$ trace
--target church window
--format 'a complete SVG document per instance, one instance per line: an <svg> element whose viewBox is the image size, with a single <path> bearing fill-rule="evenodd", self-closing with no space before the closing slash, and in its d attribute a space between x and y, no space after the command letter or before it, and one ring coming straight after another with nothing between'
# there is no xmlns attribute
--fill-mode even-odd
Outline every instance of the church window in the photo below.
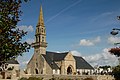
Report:
<svg viewBox="0 0 120 80"><path fill-rule="evenodd" d="M38 27L38 31L39 33L39 29Z"/></svg>
<svg viewBox="0 0 120 80"><path fill-rule="evenodd" d="M38 63L36 61L36 67L38 67Z"/></svg>
<svg viewBox="0 0 120 80"><path fill-rule="evenodd" d="M43 32L43 27L42 29L42 34Z"/></svg>
<svg viewBox="0 0 120 80"><path fill-rule="evenodd" d="M44 37L42 37L42 42L44 42Z"/></svg>
<svg viewBox="0 0 120 80"><path fill-rule="evenodd" d="M43 74L43 70L41 70L41 74Z"/></svg>
<svg viewBox="0 0 120 80"><path fill-rule="evenodd" d="M38 74L38 69L35 69L35 73Z"/></svg>

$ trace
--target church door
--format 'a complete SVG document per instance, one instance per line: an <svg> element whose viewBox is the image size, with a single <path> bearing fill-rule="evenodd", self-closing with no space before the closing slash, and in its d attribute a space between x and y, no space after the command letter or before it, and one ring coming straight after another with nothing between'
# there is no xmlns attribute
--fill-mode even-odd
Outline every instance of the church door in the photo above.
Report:
<svg viewBox="0 0 120 80"><path fill-rule="evenodd" d="M67 69L67 74L72 74L72 68L69 66Z"/></svg>

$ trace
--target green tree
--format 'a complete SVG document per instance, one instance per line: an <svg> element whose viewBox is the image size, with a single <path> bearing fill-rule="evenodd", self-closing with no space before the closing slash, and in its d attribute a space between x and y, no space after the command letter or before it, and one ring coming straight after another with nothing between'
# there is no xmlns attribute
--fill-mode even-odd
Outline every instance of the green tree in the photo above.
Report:
<svg viewBox="0 0 120 80"><path fill-rule="evenodd" d="M20 20L19 17L20 17L22 12L21 12L20 8L22 1L23 0L0 0L0 66L5 63L5 62L9 60L14 59L19 56L22 56L23 53L29 51L30 47L30 45L26 42L22 42L22 38L28 33L22 30L17 29L17 25ZM24 0L25 2L28 0Z"/></svg>
<svg viewBox="0 0 120 80"><path fill-rule="evenodd" d="M113 74L115 78L115 80L120 80L120 65L119 65L113 68Z"/></svg>
<svg viewBox="0 0 120 80"><path fill-rule="evenodd" d="M109 51L110 53L118 57L120 56L120 47L115 47L117 48L111 48ZM119 33L120 29L118 28L113 28L111 34L115 36L116 35ZM118 45L120 44L120 42L118 42L113 44ZM120 16L117 16L117 19L120 20Z"/></svg>
<svg viewBox="0 0 120 80"><path fill-rule="evenodd" d="M120 80L120 63L119 65L114 67L113 70L113 74L115 78L115 80ZM120 58L120 47L115 47L117 48L112 48L108 51L113 55L115 55L115 56ZM117 31L120 31L120 29L116 28L113 28L112 32L110 33L115 36L116 35L120 32ZM119 45L120 43L119 41L118 43L114 43L115 45ZM120 16L117 16L117 19L120 20Z"/></svg>

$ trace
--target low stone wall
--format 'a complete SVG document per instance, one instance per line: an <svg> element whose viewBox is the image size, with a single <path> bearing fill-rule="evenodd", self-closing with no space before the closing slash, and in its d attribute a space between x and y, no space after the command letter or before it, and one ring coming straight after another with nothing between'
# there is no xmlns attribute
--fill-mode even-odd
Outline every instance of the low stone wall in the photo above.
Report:
<svg viewBox="0 0 120 80"><path fill-rule="evenodd" d="M19 80L17 79L0 79L1 80Z"/></svg>
<svg viewBox="0 0 120 80"><path fill-rule="evenodd" d="M80 80L84 80L86 78L92 78L94 80L115 80L113 76L109 75L34 75L28 74L24 74L20 76L20 78L25 77L25 78L34 77L39 77L44 79L42 80L48 80L52 78L56 78L56 80L63 79L67 79ZM18 80L18 78L14 79L0 79L1 80Z"/></svg>
<svg viewBox="0 0 120 80"><path fill-rule="evenodd" d="M101 75L97 76L98 80L115 80L113 76L109 75Z"/></svg>
<svg viewBox="0 0 120 80"><path fill-rule="evenodd" d="M22 75L21 78L24 77L28 78L31 77L39 77L45 79L43 80L48 80L52 78L56 78L56 80L63 79L67 79L80 80L84 80L86 78L92 78L94 80L115 80L113 79L115 78L110 75L36 75L24 74L26 75Z"/></svg>

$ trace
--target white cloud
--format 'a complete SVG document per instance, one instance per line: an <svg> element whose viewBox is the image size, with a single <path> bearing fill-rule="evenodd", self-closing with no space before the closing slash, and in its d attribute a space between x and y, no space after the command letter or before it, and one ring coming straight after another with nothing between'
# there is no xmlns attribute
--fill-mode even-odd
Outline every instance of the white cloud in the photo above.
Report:
<svg viewBox="0 0 120 80"><path fill-rule="evenodd" d="M120 37L119 37L112 36L108 38L108 43L111 43L112 44L120 42Z"/></svg>
<svg viewBox="0 0 120 80"><path fill-rule="evenodd" d="M81 56L81 53L77 51L73 50L75 51L71 51L72 55L77 56Z"/></svg>
<svg viewBox="0 0 120 80"><path fill-rule="evenodd" d="M101 41L100 36L96 37L93 41L95 43L97 43Z"/></svg>
<svg viewBox="0 0 120 80"><path fill-rule="evenodd" d="M28 26L28 31L34 32L32 31L34 31L33 26L29 25L31 26Z"/></svg>
<svg viewBox="0 0 120 80"><path fill-rule="evenodd" d="M84 39L80 40L80 44L78 45L83 46L92 46L101 41L100 37L99 36L97 37L96 38L92 40L88 40Z"/></svg>
<svg viewBox="0 0 120 80"><path fill-rule="evenodd" d="M104 48L106 49L103 49L102 53L97 54L84 57L86 60L94 66L97 65L112 65L113 66L118 64L118 59L115 55L111 55L108 51L110 49Z"/></svg>
<svg viewBox="0 0 120 80"><path fill-rule="evenodd" d="M80 41L80 45L83 46L90 46L95 45L89 40L83 39L81 40Z"/></svg>
<svg viewBox="0 0 120 80"><path fill-rule="evenodd" d="M33 26L29 25L30 26L23 25L22 26L18 26L19 29L22 30L29 32L33 32L34 31Z"/></svg>
<svg viewBox="0 0 120 80"><path fill-rule="evenodd" d="M25 40L26 42L30 44L34 42L34 39L29 39Z"/></svg>

